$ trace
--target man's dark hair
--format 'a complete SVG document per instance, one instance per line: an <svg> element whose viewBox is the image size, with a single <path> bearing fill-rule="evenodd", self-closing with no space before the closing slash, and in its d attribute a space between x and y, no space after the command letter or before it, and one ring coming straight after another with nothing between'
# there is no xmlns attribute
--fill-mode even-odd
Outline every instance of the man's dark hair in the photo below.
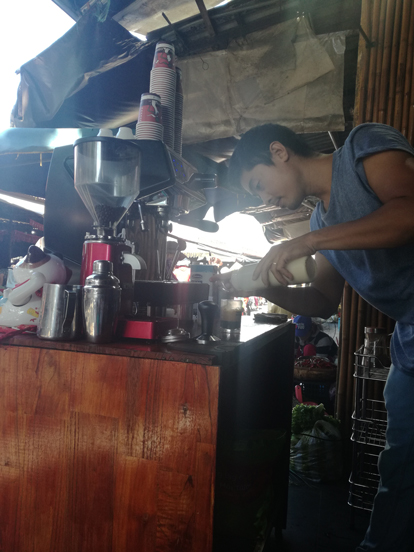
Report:
<svg viewBox="0 0 414 552"><path fill-rule="evenodd" d="M276 124L266 124L252 128L244 134L238 143L234 151L230 160L228 175L228 181L231 187L240 187L240 181L241 175L244 170L250 170L259 164L272 165L273 163L269 147L272 142L277 141L281 143L295 154L302 157L310 157L315 156L316 152L309 146L303 138L290 129L284 126Z"/></svg>

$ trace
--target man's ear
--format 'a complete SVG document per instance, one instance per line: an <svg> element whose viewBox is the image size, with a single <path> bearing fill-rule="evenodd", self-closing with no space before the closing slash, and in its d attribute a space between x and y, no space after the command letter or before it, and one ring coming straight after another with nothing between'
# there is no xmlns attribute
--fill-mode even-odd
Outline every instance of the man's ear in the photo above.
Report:
<svg viewBox="0 0 414 552"><path fill-rule="evenodd" d="M269 149L270 152L273 160L276 161L278 160L284 162L288 161L290 156L289 153L288 149L281 143L277 141L275 141L270 144Z"/></svg>

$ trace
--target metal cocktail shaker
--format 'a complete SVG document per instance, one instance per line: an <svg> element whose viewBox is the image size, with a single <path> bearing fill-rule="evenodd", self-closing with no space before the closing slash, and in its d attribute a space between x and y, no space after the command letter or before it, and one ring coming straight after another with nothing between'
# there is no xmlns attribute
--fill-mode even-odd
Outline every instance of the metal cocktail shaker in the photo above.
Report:
<svg viewBox="0 0 414 552"><path fill-rule="evenodd" d="M96 260L93 264L93 273L86 278L83 293L83 310L85 337L87 341L94 343L106 343L112 341L115 332L117 317L120 309L121 301L121 291L119 279L113 275L113 266L112 262L103 260Z"/></svg>

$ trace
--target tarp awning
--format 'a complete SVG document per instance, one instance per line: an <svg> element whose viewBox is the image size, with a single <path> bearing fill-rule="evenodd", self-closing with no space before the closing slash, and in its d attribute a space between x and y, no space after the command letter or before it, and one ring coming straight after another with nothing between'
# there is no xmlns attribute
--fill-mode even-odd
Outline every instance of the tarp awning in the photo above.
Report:
<svg viewBox="0 0 414 552"><path fill-rule="evenodd" d="M184 104L183 142L188 144L237 135L258 124L266 122L278 122L300 132L313 132L343 130L344 124L342 101L345 33L315 36L310 29L305 18L299 17L233 41L226 50L177 59L177 65L183 70ZM85 15L67 33L38 56L21 67L21 82L12 121L16 127L83 128L104 127L115 128L136 122L141 94L148 91L155 44L141 43L119 24L109 19L101 23L93 15Z"/></svg>
<svg viewBox="0 0 414 552"><path fill-rule="evenodd" d="M179 60L183 75L184 104L183 141L187 143L201 142L240 134L257 125L269 122L283 124L298 132L314 132L344 130L343 101L343 86L345 39L346 33L342 32L317 37L311 31L305 18L301 17L249 35L244 38L232 41L227 50Z"/></svg>

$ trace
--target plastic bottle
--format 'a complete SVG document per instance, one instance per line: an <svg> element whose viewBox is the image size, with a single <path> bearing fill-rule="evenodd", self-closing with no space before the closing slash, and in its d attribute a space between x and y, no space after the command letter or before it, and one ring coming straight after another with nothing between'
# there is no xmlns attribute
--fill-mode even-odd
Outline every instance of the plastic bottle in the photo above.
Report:
<svg viewBox="0 0 414 552"><path fill-rule="evenodd" d="M313 257L302 257L289 263L286 268L293 276L293 280L289 281L289 285L294 285L312 282L315 279L317 271L316 263ZM251 279L258 263L253 263L243 267L237 271L233 272L231 276L231 283L235 289L248 291L253 290L258 291L266 289L260 277L256 280ZM269 271L269 282L271 287L279 286L281 285L277 279Z"/></svg>

